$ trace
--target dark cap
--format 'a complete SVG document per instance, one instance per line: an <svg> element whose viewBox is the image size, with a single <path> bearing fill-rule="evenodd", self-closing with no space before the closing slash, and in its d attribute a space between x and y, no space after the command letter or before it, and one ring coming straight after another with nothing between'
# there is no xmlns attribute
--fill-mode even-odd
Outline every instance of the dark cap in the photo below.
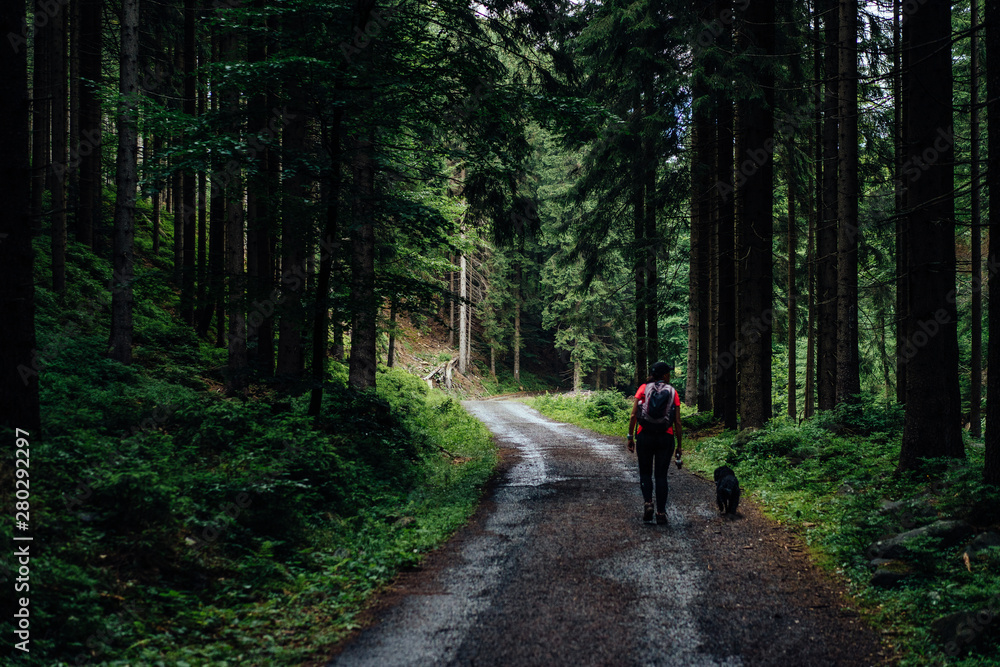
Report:
<svg viewBox="0 0 1000 667"><path fill-rule="evenodd" d="M650 375L655 378L664 376L668 374L671 370L671 366L665 362L659 361L652 365L650 369Z"/></svg>

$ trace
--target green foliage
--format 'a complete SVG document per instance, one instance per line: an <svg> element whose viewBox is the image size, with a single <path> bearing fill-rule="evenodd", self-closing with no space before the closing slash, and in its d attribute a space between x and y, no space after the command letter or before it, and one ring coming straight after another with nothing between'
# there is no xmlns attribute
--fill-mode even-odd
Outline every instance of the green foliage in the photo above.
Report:
<svg viewBox="0 0 1000 667"><path fill-rule="evenodd" d="M569 421L606 435L624 436L627 432L628 423L631 406L625 396L607 390L583 397L571 394L547 394L524 401L529 405L545 415L561 421Z"/></svg>
<svg viewBox="0 0 1000 667"><path fill-rule="evenodd" d="M627 412L631 410L631 404L627 397L617 392L604 390L592 393L586 400L584 411L585 416L590 419L612 421L620 419L622 412Z"/></svg>
<svg viewBox="0 0 1000 667"><path fill-rule="evenodd" d="M498 458L489 432L454 400L399 370L380 369L377 391L358 395L346 389L347 368L331 360L320 420L306 417L307 396L283 400L229 400L208 389L220 352L200 342L168 312L176 298L152 269L140 269L136 315L136 363L127 367L106 359L107 300L102 276L111 274L104 262L77 245L66 296L55 296L39 281L37 314L43 431L32 435L31 513L34 543L45 546L32 559L32 649L23 664L301 664L350 632L368 597L402 568L411 567L468 519ZM0 579L10 579L10 556L0 559ZM0 470L13 470L12 451L5 450ZM4 615L0 630L13 637L9 613ZM12 502L12 484L3 484L3 503ZM9 542L13 527L7 521L0 532Z"/></svg>
<svg viewBox="0 0 1000 667"><path fill-rule="evenodd" d="M524 399L526 403L543 414L557 420L570 422L606 435L625 437L627 433L633 402L631 396L616 391L605 390L588 392L582 395L570 394L550 394ZM687 432L690 419L704 419L688 411L687 406L681 404L682 428Z"/></svg>
<svg viewBox="0 0 1000 667"><path fill-rule="evenodd" d="M481 378L482 385L489 395L497 395L522 392L522 391L537 392L549 390L556 383L550 378L541 377L522 368L520 372L520 380L515 380L512 370L505 368L497 368L496 381L487 376Z"/></svg>
<svg viewBox="0 0 1000 667"><path fill-rule="evenodd" d="M764 506L768 514L802 534L826 566L847 576L853 593L880 627L900 634L904 657L900 664L913 665L942 664L946 648L930 628L933 621L950 612L986 609L1000 587L1000 575L989 567L995 556L990 552L968 570L961 559L962 545L943 549L935 538L908 542L914 553L907 561L914 573L900 589L886 590L870 587L871 571L866 548L876 540L942 518L964 519L979 527L1000 526L1000 493L981 483L982 449L969 448L969 462L930 461L925 474L898 477L893 473L898 459L901 422L898 410L862 403L821 414L799 426L784 420L773 420L754 434L727 432L716 438L698 441L686 458L692 468L706 475L724 462L736 470L743 488ZM930 507L926 515L907 511L898 516L880 510L887 500L907 500ZM966 658L951 664L978 665L998 646L995 637Z"/></svg>
<svg viewBox="0 0 1000 667"><path fill-rule="evenodd" d="M798 425L785 418L771 420L764 428L753 432L725 432L713 438L687 440L685 463L708 478L716 466L727 464L736 471L745 494L761 504L769 516L803 536L823 565L846 577L852 594L876 626L899 636L900 664L914 666L952 664L968 667L996 664L993 657L1000 646L1000 634L995 626L1000 578L1000 549L991 548L972 558L967 568L961 556L966 544L945 547L935 538L914 539L906 544L913 550L906 564L912 573L901 588L888 590L871 587L868 548L876 540L944 518L966 520L977 529L1000 530L1000 492L982 483L983 448L969 447L967 461L931 460L922 474L895 475L902 424L900 411L863 398L858 404L841 407ZM623 435L622 411L614 422L594 418L606 402L596 394L588 398L554 395L531 399L530 403L546 415L612 435ZM994 615L971 650L955 658L931 626L934 621L952 612L983 612L993 609ZM906 508L927 506L923 512L906 509L898 513L882 510L887 501L906 501ZM708 415L685 415L683 419L688 433Z"/></svg>

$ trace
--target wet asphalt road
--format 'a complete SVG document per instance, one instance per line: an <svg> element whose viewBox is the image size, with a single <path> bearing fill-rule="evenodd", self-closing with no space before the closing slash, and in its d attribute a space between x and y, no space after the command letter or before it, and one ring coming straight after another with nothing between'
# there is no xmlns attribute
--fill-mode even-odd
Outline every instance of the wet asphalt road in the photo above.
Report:
<svg viewBox="0 0 1000 667"><path fill-rule="evenodd" d="M495 433L505 464L474 520L418 572L402 576L368 628L344 646L329 665L678 665L777 665L800 666L881 664L877 636L841 600L839 588L808 563L797 540L767 520L747 501L736 518L719 517L714 502L714 484L672 466L666 526L642 523L636 459L625 451L623 438L610 438L550 420L518 402L466 402L465 406Z"/></svg>

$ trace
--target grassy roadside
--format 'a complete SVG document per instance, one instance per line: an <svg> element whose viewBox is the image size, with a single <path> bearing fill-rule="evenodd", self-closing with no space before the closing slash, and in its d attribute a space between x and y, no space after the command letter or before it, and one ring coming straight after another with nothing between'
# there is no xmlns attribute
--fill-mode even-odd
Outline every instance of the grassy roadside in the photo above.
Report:
<svg viewBox="0 0 1000 667"><path fill-rule="evenodd" d="M453 399L399 370L380 369L377 392L358 395L345 390L346 369L331 361L321 419L306 417L307 395L289 396L266 384L237 399L213 391L223 380L225 353L198 340L173 314L177 302L161 262L138 266L134 365L126 367L104 358L109 312L104 281L110 267L82 247L70 244L68 294L60 298L45 288L45 248L37 247L39 280L37 320L43 431L31 434L31 558L30 602L31 652L17 657L24 665L202 665L297 664L322 658L330 647L352 630L371 595L403 569L411 567L466 522L498 460L489 432ZM14 452L5 446L0 469L0 501L14 507ZM0 596L0 633L13 638L13 596ZM0 556L0 581L12 587L17 568L10 550ZM4 522L0 534L12 545L12 522Z"/></svg>
<svg viewBox="0 0 1000 667"><path fill-rule="evenodd" d="M824 567L844 576L855 599L901 665L956 665L968 667L1000 664L996 656L1000 643L1000 546L974 551L972 541L1000 531L1000 492L982 485L983 448L973 443L967 447L967 461L931 461L923 475L895 475L902 425L902 411L869 404L824 413L800 425L777 418L755 433L727 432L699 439L698 427L711 424L707 417L685 415L685 464L710 478L712 469L725 463L736 470L745 494L750 494L773 519L802 535ZM527 401L546 415L610 435L624 435L630 407L627 399L611 392L598 392L586 399L563 396L538 398ZM890 588L873 584L872 546L876 541L943 520L967 523L970 532L956 541L918 535L905 543L906 553L883 566L900 575Z"/></svg>

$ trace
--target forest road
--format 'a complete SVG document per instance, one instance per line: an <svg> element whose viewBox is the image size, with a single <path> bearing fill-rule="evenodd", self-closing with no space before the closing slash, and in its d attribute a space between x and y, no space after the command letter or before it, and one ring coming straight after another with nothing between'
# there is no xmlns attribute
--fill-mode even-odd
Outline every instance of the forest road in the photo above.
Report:
<svg viewBox="0 0 1000 667"><path fill-rule="evenodd" d="M372 625L345 644L328 664L341 666L442 665L637 665L702 666L772 665L786 667L884 664L877 636L845 604L838 586L807 561L797 538L770 522L746 499L735 517L720 517L714 504L714 483L671 465L666 526L642 523L636 459L624 449L624 438L612 438L553 421L518 402L469 401L464 406L494 432L502 453L502 467L475 516L444 548L431 555L420 570L403 574L372 612Z"/></svg>

